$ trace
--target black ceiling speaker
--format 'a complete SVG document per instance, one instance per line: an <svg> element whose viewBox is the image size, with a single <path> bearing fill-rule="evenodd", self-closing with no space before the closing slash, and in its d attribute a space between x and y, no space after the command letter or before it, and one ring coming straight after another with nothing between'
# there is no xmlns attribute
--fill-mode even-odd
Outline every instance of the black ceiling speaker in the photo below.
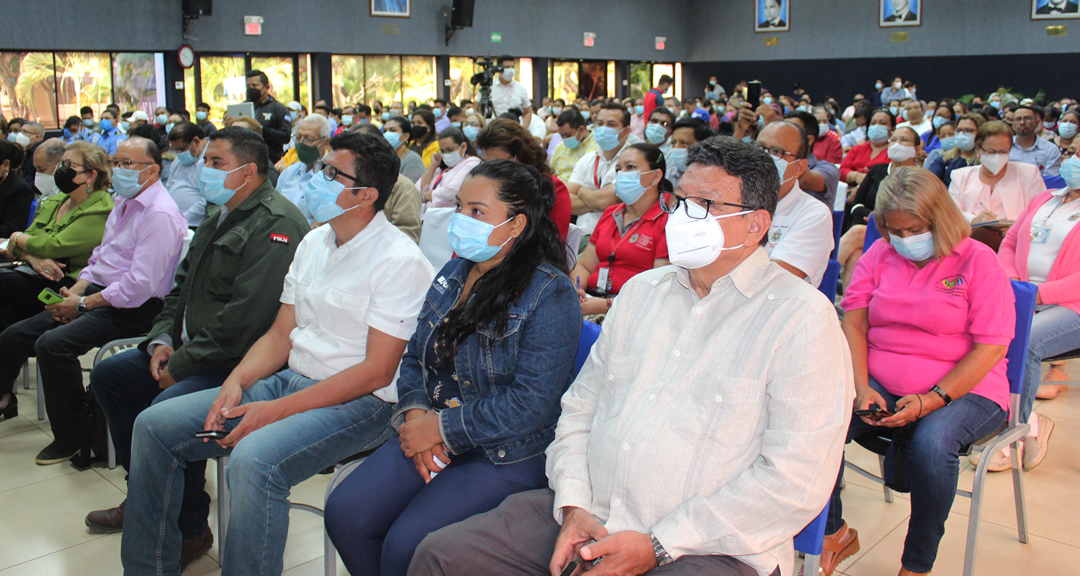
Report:
<svg viewBox="0 0 1080 576"><path fill-rule="evenodd" d="M192 17L196 18L202 16L212 16L212 0L182 0L182 9L184 17Z"/></svg>
<svg viewBox="0 0 1080 576"><path fill-rule="evenodd" d="M453 0L450 25L455 28L472 27L473 23L473 16L475 0Z"/></svg>

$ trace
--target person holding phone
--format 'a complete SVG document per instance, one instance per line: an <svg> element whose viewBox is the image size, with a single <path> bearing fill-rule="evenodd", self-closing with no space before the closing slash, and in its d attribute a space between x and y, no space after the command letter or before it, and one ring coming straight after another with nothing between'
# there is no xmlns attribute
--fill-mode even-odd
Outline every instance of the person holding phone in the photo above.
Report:
<svg viewBox="0 0 1080 576"><path fill-rule="evenodd" d="M439 150L435 155L417 185L430 207L452 207L461 184L468 175L471 169L480 163L476 150L460 128L450 127L439 134L438 140Z"/></svg>
<svg viewBox="0 0 1080 576"><path fill-rule="evenodd" d="M567 277L565 253L556 226L549 216L553 196L551 179L530 166L508 160L489 160L473 169L461 186L448 236L456 255L435 277L403 360L398 385L399 398L391 423L398 433L346 478L328 497L325 516L326 528L350 573L404 576L416 547L428 533L498 506L507 496L546 485L544 451L554 437L560 398L572 380L581 323L580 309L573 285Z"/></svg>
<svg viewBox="0 0 1080 576"><path fill-rule="evenodd" d="M971 229L939 179L926 169L898 166L882 182L876 195L875 222L884 240L873 245L857 263L851 283L845 288L843 327L851 352L856 388L855 410L885 409L880 414L852 415L847 435L849 440L884 428L896 431L886 463L886 480L910 488L912 513L901 561L901 576L928 573L933 567L957 486L959 449L993 432L1007 417L1009 396L1005 354L1015 330L1014 296L1007 275L992 250L969 237ZM859 550L858 533L844 522L841 494L842 466L831 498L821 563L824 574L831 574L841 562ZM904 469L903 478L889 471Z"/></svg>

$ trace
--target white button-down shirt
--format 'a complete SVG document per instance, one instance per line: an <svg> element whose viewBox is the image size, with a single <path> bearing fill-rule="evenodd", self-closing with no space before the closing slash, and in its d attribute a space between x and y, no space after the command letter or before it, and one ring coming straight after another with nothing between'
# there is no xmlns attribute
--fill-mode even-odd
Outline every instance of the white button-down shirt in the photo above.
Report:
<svg viewBox="0 0 1080 576"><path fill-rule="evenodd" d="M631 133L611 159L606 159L603 150L599 148L584 155L576 164L569 181L585 188L598 190L613 184L616 174L616 166L620 154L625 147L642 141ZM591 234L604 211L586 213L579 216L576 225L582 229L584 234Z"/></svg>
<svg viewBox="0 0 1080 576"><path fill-rule="evenodd" d="M818 286L823 278L834 243L832 217L832 212L820 201L803 191L796 182L791 191L778 202L769 232L766 247L771 259L783 261L801 270L807 275L806 279L813 286Z"/></svg>
<svg viewBox="0 0 1080 576"><path fill-rule="evenodd" d="M531 105L526 88L522 84L515 80L505 85L497 79L493 83L491 90L491 102L496 116L505 113L512 108L520 108L522 111Z"/></svg>
<svg viewBox="0 0 1080 576"><path fill-rule="evenodd" d="M728 275L717 280L706 297L700 300L691 287L687 270L670 265L637 275L624 286L604 322L603 331L578 377L564 396L555 439L548 449L547 475L555 496L555 518L562 522L561 507L579 506L597 517L610 533L627 530L652 532L671 555L732 555L765 576L779 566L783 575L792 573L794 553L791 539L820 513L831 494L838 473L851 414L854 385L850 353L831 302L812 287L770 262L764 249L758 249Z"/></svg>
<svg viewBox="0 0 1080 576"><path fill-rule="evenodd" d="M283 170L279 175L276 189L286 198L298 207L307 220L309 225L315 222L307 207L305 196L305 190L312 177L313 173L305 163L296 162Z"/></svg>
<svg viewBox="0 0 1080 576"><path fill-rule="evenodd" d="M290 369L311 379L322 380L364 361L369 327L399 339L408 340L416 329L416 319L435 272L415 242L387 221L380 211L369 224L351 240L338 248L332 226L325 225L307 234L299 245L285 280L280 302L295 306L296 327L291 333ZM394 382L373 393L386 402L397 402L396 373Z"/></svg>

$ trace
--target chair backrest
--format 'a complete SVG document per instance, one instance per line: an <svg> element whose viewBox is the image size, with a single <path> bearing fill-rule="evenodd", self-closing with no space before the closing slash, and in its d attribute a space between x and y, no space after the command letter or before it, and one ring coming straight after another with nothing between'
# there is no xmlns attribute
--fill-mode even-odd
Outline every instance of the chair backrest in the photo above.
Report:
<svg viewBox="0 0 1080 576"><path fill-rule="evenodd" d="M819 515L798 534L794 538L794 547L797 551L807 554L819 555L822 551L824 535L829 508L829 502L827 501L824 508Z"/></svg>
<svg viewBox="0 0 1080 576"><path fill-rule="evenodd" d="M574 376L578 373L586 360L590 352L593 345L599 336L601 331L601 327L593 322L583 321L575 363Z"/></svg>
<svg viewBox="0 0 1080 576"><path fill-rule="evenodd" d="M1037 288L1034 284L1012 280L1011 284L1014 292L1016 316L1015 334L1006 354L1008 359L1007 372L1011 393L1019 395L1022 391L1028 347L1036 302ZM1013 414L1011 418L1016 418L1017 414Z"/></svg>
<svg viewBox="0 0 1080 576"><path fill-rule="evenodd" d="M849 188L847 184L841 181L837 185L836 195L833 208L834 210L843 211L845 207Z"/></svg>
<svg viewBox="0 0 1080 576"><path fill-rule="evenodd" d="M579 256L578 251L583 234L583 230L575 224L570 224L568 230L565 243L568 266L569 271L574 269Z"/></svg>
<svg viewBox="0 0 1080 576"><path fill-rule="evenodd" d="M837 287L841 266L839 262L834 259L830 259L821 282L818 288L831 301L835 301L837 291Z"/></svg>
<svg viewBox="0 0 1080 576"><path fill-rule="evenodd" d="M830 255L830 258L837 259L838 255L839 244L842 233L843 222L845 214L843 210L836 210L832 211L833 217L834 247Z"/></svg>
<svg viewBox="0 0 1080 576"><path fill-rule="evenodd" d="M868 219L863 249L864 252L868 251L872 244L879 239L881 239L881 235L875 223L874 214L871 214Z"/></svg>
<svg viewBox="0 0 1080 576"><path fill-rule="evenodd" d="M1043 178L1047 190L1054 190L1064 188L1066 185L1064 178L1060 176L1044 175Z"/></svg>
<svg viewBox="0 0 1080 576"><path fill-rule="evenodd" d="M452 258L453 252L449 244L448 230L451 218L456 208L451 207L442 207L440 208L428 208L424 214L419 244L421 251L427 258L435 270L439 270Z"/></svg>
<svg viewBox="0 0 1080 576"><path fill-rule="evenodd" d="M29 228L33 222L36 215L36 211L38 206L39 201L38 198L34 198L31 204L29 213L29 217L26 228Z"/></svg>

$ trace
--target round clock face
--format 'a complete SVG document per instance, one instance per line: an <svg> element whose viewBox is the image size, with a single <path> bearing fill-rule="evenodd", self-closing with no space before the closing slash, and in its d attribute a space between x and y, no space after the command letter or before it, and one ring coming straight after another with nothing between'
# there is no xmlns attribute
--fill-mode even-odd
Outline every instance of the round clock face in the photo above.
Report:
<svg viewBox="0 0 1080 576"><path fill-rule="evenodd" d="M193 67L195 60L195 53L192 47L183 44L178 51L178 59L181 66L186 69Z"/></svg>

